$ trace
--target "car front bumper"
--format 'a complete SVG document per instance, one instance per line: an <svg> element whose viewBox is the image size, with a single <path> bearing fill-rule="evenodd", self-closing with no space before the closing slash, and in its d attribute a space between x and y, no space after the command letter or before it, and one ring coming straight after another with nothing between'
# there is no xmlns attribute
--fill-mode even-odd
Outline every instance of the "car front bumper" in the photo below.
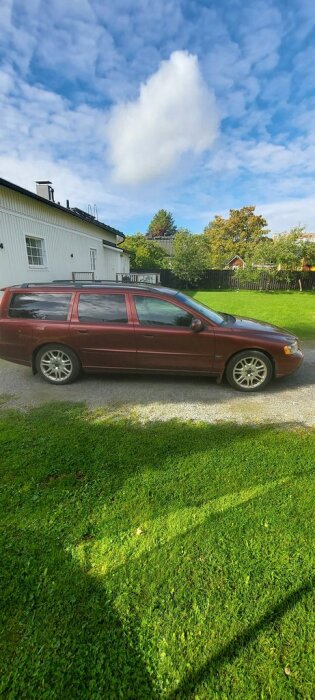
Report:
<svg viewBox="0 0 315 700"><path fill-rule="evenodd" d="M303 353L299 350L298 352L293 355L286 356L282 357L277 357L275 360L275 377L278 378L287 376L294 373L301 365L303 361L304 357Z"/></svg>

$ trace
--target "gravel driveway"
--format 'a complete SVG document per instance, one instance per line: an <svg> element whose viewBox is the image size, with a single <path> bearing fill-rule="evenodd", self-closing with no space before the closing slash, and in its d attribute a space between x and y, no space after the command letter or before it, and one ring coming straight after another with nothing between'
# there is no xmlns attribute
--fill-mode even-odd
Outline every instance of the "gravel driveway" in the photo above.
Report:
<svg viewBox="0 0 315 700"><path fill-rule="evenodd" d="M142 420L164 420L172 418L202 420L209 422L224 421L234 421L251 424L259 422L298 423L310 426L315 424L315 343L305 343L304 347L305 357L304 364L295 375L271 383L264 392L251 395L245 395L233 390L225 383L218 386L214 379L203 378L135 376L85 375L74 384L62 387L56 387L46 384L38 375L34 377L29 369L0 360L0 407L5 408L16 408L23 409L50 401L64 401L85 402L90 407L97 408L101 407L120 415L133 415Z"/></svg>

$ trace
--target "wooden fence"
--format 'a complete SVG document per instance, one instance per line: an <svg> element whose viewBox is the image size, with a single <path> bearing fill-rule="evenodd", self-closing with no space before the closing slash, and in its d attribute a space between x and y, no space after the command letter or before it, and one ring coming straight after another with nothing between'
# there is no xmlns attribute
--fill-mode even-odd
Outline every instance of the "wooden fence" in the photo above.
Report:
<svg viewBox="0 0 315 700"><path fill-rule="evenodd" d="M202 277L196 285L186 284L186 282L175 276L171 270L161 270L156 271L160 273L161 285L172 288L191 289L195 288L209 290L245 289L250 290L265 290L269 291L286 290L302 290L306 291L315 290L315 272L301 272L297 271L293 272L279 271L275 278L271 278L264 270L261 273L260 279L256 282L240 281L236 275L234 270L226 270L212 269L206 270ZM146 272L140 269L132 272Z"/></svg>

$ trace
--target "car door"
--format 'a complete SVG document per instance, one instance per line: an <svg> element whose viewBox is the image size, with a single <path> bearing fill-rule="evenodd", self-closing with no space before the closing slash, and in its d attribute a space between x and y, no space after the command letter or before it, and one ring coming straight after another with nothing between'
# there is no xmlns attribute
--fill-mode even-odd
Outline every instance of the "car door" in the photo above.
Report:
<svg viewBox="0 0 315 700"><path fill-rule="evenodd" d="M214 359L215 336L213 329L208 321L198 316L203 322L203 329L199 332L194 332L191 328L191 322L196 316L186 307L167 298L143 293L132 294L134 308L135 332L138 368L146 370L185 371L203 373L211 373Z"/></svg>
<svg viewBox="0 0 315 700"><path fill-rule="evenodd" d="M85 290L78 293L70 326L71 345L80 358L84 368L93 370L104 369L136 369L136 349L133 322L128 312L128 301L125 293L105 290Z"/></svg>

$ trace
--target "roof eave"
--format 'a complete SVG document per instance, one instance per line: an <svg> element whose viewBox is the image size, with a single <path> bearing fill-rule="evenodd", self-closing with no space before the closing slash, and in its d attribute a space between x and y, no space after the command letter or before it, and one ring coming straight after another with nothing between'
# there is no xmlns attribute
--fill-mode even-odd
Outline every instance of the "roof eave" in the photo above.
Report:
<svg viewBox="0 0 315 700"><path fill-rule="evenodd" d="M97 220L88 222L76 212L69 208L63 206L54 202L48 200L30 191L0 177L0 185L1 185L18 193L31 198L41 203L54 208L62 212L70 215L77 218L85 223L88 223L104 230L114 235L122 237L122 241L123 243L126 237L124 233L108 225L98 221Z"/></svg>

